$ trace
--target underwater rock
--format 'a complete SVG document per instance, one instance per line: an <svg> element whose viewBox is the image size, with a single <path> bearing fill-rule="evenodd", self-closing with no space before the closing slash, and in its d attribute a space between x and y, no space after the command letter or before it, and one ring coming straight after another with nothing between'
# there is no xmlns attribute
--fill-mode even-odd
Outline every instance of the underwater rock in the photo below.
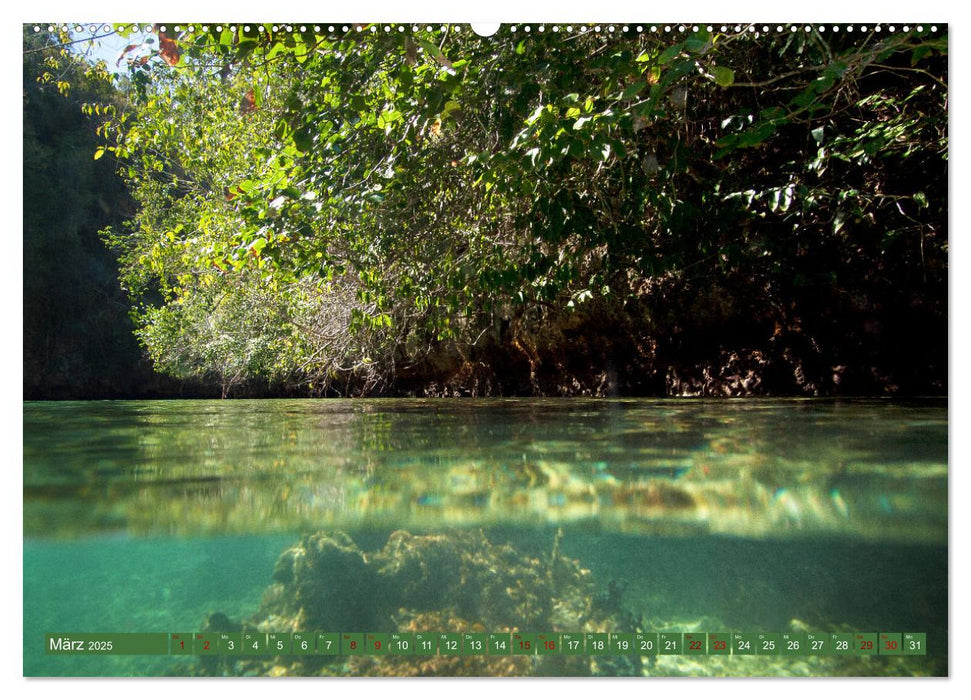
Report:
<svg viewBox="0 0 971 700"><path fill-rule="evenodd" d="M481 530L418 536L401 530L392 533L381 551L365 552L344 532L311 534L281 554L258 612L241 627L262 632L362 632L598 632L636 632L634 619L620 611L618 597L600 593L590 571L560 554L558 533L549 556L538 558L525 555L512 546L491 544ZM641 675L640 657L532 656L387 656L358 656L244 657L233 660L233 675L441 675L450 676L547 675ZM203 675L213 669L199 666Z"/></svg>
<svg viewBox="0 0 971 700"><path fill-rule="evenodd" d="M373 601L369 595L361 595L371 577L365 555L346 534L340 532L330 535L321 533L305 537L300 544L285 551L279 558L274 571L274 582L264 595L263 609L276 618L291 619L292 625L272 631L293 631L370 629L377 621L372 618Z"/></svg>
<svg viewBox="0 0 971 700"><path fill-rule="evenodd" d="M202 632L237 632L242 630L242 626L238 623L234 622L223 613L219 612L214 612L208 615L201 629Z"/></svg>

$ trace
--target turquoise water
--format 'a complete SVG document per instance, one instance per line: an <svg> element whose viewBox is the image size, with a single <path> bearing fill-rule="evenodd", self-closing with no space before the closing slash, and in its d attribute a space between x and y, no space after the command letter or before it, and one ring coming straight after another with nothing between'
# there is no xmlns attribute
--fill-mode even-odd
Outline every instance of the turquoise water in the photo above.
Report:
<svg viewBox="0 0 971 700"><path fill-rule="evenodd" d="M635 620L640 629L690 631L927 631L929 656L907 659L731 659L672 657L643 665L644 675L919 675L947 673L947 418L945 402L578 400L181 401L25 403L24 411L24 675L162 675L200 672L184 660L164 657L52 657L41 652L44 632L193 632L217 611L236 621L272 625L260 607L280 554L310 532L343 530L371 558L397 529L434 536L483 529L488 543L511 545L522 561L549 561L551 547L589 573L594 596L613 600L614 620ZM439 601L452 612L469 601ZM356 672L338 665L327 672Z"/></svg>

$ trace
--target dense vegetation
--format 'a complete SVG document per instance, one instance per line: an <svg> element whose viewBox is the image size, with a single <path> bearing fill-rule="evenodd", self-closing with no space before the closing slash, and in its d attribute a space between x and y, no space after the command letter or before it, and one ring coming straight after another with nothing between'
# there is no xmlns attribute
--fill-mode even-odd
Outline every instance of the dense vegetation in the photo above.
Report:
<svg viewBox="0 0 971 700"><path fill-rule="evenodd" d="M112 225L106 236L121 258L123 285L133 302L138 338L161 373L217 384L225 395L272 391L297 393L570 394L944 393L947 379L947 42L945 28L875 33L750 30L663 32L504 29L487 39L463 29L371 26L322 33L218 27L160 30L154 58L134 60L123 101L96 96L87 110L102 121L98 163L117 162L139 207L127 226Z"/></svg>

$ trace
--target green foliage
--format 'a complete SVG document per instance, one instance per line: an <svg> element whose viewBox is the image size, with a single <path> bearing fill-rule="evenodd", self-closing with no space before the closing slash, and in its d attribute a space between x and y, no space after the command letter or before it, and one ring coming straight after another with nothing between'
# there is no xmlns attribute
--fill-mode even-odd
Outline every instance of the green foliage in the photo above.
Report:
<svg viewBox="0 0 971 700"><path fill-rule="evenodd" d="M351 391L384 389L401 367L413 365L446 343L462 355L483 338L500 343L503 324L569 315L596 300L664 327L663 299L647 298L664 280L678 280L683 294L698 280L752 294L775 323L792 324L779 289L813 284L822 260L844 286L861 270L886 269L881 255L899 247L893 266L920 266L926 279L929 248L937 266L946 258L946 185L903 176L917 167L941 173L946 153L946 40L915 32L860 39L800 32L780 37L699 31L677 42L665 35L534 34L526 38L505 30L493 37L368 26L335 35L210 29L161 38L159 56L134 68L129 110L110 114L101 151L120 158L140 208L128 235L115 238L125 269L125 284L139 302L140 336L161 368L180 376L217 376L225 388L257 376L323 390L348 383Z"/></svg>

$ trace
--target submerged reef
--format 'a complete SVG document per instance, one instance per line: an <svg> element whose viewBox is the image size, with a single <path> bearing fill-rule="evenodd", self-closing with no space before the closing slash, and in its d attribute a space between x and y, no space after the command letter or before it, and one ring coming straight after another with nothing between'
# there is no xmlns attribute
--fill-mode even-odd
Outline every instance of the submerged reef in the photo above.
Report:
<svg viewBox="0 0 971 700"><path fill-rule="evenodd" d="M578 560L561 555L562 530L557 533L546 553L530 555L511 545L491 543L481 529L418 535L398 529L379 550L368 552L343 531L309 533L279 555L270 582L254 615L238 620L218 611L208 614L201 632L268 633L319 632L427 633L572 632L704 631L728 628L718 619L663 619L638 607L643 615L635 616L623 608L633 602L625 594L625 582L599 581ZM174 670L174 675L207 676L742 676L947 676L947 653L924 656L817 656L567 655L354 655L198 656ZM793 621L787 626L792 632L857 631L851 623Z"/></svg>
<svg viewBox="0 0 971 700"><path fill-rule="evenodd" d="M204 629L213 631L302 632L322 631L337 632L636 632L637 622L620 608L618 596L602 596L590 571L560 553L558 532L548 557L531 557L508 545L491 544L481 530L419 536L400 530L392 533L381 550L366 553L345 532L320 532L306 536L280 555L258 611L247 621L235 622L221 613L210 614ZM642 675L640 656L363 656L202 657L189 675L370 675L375 676Z"/></svg>

